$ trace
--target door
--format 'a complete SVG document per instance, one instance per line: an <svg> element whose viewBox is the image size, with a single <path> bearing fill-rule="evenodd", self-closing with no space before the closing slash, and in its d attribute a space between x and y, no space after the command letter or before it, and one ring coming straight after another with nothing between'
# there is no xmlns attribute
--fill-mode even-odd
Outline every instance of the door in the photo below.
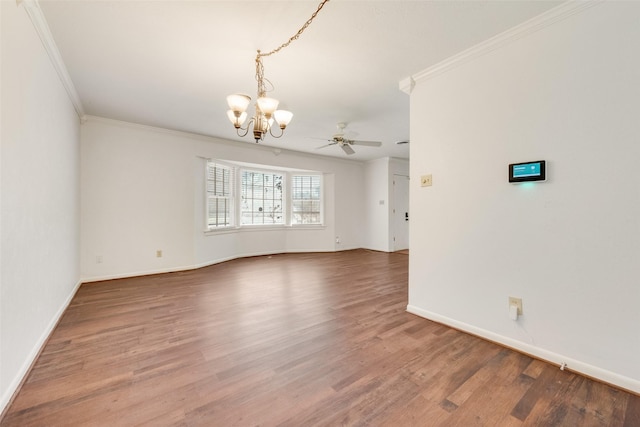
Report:
<svg viewBox="0 0 640 427"><path fill-rule="evenodd" d="M392 215L393 251L409 249L409 176L393 174L393 206Z"/></svg>

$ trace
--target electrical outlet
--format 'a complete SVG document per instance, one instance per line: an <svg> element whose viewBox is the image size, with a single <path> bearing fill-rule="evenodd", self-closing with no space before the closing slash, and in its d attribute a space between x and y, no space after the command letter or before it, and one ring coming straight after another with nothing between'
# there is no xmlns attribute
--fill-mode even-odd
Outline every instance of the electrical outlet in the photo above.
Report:
<svg viewBox="0 0 640 427"><path fill-rule="evenodd" d="M430 174L426 175L422 175L421 178L421 186L423 187L432 186L432 175Z"/></svg>
<svg viewBox="0 0 640 427"><path fill-rule="evenodd" d="M158 257L159 258L163 256L163 254L162 250L157 250L156 253L156 257Z"/></svg>
<svg viewBox="0 0 640 427"><path fill-rule="evenodd" d="M513 297L509 297L509 307L513 306L513 305L517 306L518 310L518 315L522 315L523 313L522 299L520 298Z"/></svg>
<svg viewBox="0 0 640 427"><path fill-rule="evenodd" d="M99 264L103 262L103 260L102 255L97 255L96 258L96 263Z"/></svg>

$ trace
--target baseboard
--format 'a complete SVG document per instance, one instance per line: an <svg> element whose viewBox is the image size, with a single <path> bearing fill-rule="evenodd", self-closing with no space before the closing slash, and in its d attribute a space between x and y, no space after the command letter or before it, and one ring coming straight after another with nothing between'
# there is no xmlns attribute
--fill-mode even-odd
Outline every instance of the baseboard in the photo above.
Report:
<svg viewBox="0 0 640 427"><path fill-rule="evenodd" d="M183 266L160 269L109 275L102 276L86 277L82 278L82 283L88 283L108 280L112 280L168 273L193 270L237 259L261 256L275 255L283 253L319 253L334 252L334 251L323 249L314 250L310 249L300 250L282 252L265 251L263 252L255 252L225 257L196 264L187 266ZM340 249L343 250L352 250L350 249Z"/></svg>
<svg viewBox="0 0 640 427"><path fill-rule="evenodd" d="M88 283L95 282L128 278L135 277L145 276L191 270L198 268L200 268L196 266L183 266L179 267L174 267L152 270L141 271L108 275L102 276L84 277L81 279L82 283Z"/></svg>
<svg viewBox="0 0 640 427"><path fill-rule="evenodd" d="M353 250L362 249L366 249L362 247L355 247L353 246L343 247L340 243L340 247L336 247L334 251L335 252L339 252Z"/></svg>
<svg viewBox="0 0 640 427"><path fill-rule="evenodd" d="M412 305L407 305L407 312L411 313L479 337L542 360L558 366L563 366L568 370L611 385L637 395L640 395L640 381L594 366L572 358L494 333L490 331L431 312Z"/></svg>
<svg viewBox="0 0 640 427"><path fill-rule="evenodd" d="M51 320L43 332L26 359L18 372L3 395L0 401L0 420L2 420L5 414L5 410L9 407L28 375L35 362L42 351L49 338L59 322L61 318L76 294L83 281L78 281L75 285L72 290Z"/></svg>

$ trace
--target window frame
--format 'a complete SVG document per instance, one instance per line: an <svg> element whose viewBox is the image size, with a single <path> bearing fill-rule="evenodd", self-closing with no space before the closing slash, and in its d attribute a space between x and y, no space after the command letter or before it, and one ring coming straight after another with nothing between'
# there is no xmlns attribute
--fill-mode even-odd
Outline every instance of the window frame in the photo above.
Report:
<svg viewBox="0 0 640 427"><path fill-rule="evenodd" d="M217 160L207 160L205 166L205 186L204 190L205 202L205 228L207 231L226 230L232 229L237 226L236 217L236 194L237 167L232 164ZM210 200L209 187L209 170L212 165L215 167L220 167L229 171L229 177L230 183L229 196L226 197L229 205L229 213L228 211L229 224L223 225L210 225L210 213L209 204Z"/></svg>
<svg viewBox="0 0 640 427"><path fill-rule="evenodd" d="M290 183L289 187L290 187L289 201L291 206L289 210L291 217L289 222L292 227L311 227L324 225L324 202L325 198L324 189L324 177L322 173L304 172L292 172L289 178ZM294 199L293 195L294 189L294 179L297 177L318 177L319 183L319 198L318 200L319 206L318 216L320 221L316 223L294 223L294 201L299 199ZM309 200L315 200L314 198Z"/></svg>

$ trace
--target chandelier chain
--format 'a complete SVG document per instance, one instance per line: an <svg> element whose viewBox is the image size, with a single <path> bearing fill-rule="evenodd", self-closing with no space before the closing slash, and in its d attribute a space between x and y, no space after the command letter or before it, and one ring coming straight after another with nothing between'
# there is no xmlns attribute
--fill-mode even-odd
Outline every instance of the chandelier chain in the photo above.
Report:
<svg viewBox="0 0 640 427"><path fill-rule="evenodd" d="M322 0L320 4L318 5L317 9L305 23L298 31L298 32L287 41L280 46L273 50L267 53L261 53L258 50L258 58L264 56L268 56L272 55L289 46L293 41L298 39L301 35L312 22L320 11L329 0Z"/></svg>
<svg viewBox="0 0 640 427"><path fill-rule="evenodd" d="M230 95L227 99L230 109L227 113L230 120L236 129L238 136L244 137L249 131L250 126L253 122L253 135L256 143L264 139L264 136L268 133L276 138L280 138L283 134L292 117L292 113L284 110L277 110L278 104L278 100L266 97L267 87L267 82L273 90L273 84L264 77L264 67L262 61L262 57L273 55L283 49L290 45L293 41L298 39L301 35L309 26L323 7L330 0L322 0L315 11L294 36L277 48L267 53L262 54L259 49L255 58L256 74L256 78L258 86L258 97L255 107L255 114L248 123L246 128L241 127L247 117L246 109L251 100L249 96L241 94ZM274 134L272 130L272 123L275 119L280 129L280 135Z"/></svg>
<svg viewBox="0 0 640 427"><path fill-rule="evenodd" d="M256 58L256 79L258 83L258 97L266 96L266 91L264 73L264 67L261 59L260 50L258 50L258 54Z"/></svg>

